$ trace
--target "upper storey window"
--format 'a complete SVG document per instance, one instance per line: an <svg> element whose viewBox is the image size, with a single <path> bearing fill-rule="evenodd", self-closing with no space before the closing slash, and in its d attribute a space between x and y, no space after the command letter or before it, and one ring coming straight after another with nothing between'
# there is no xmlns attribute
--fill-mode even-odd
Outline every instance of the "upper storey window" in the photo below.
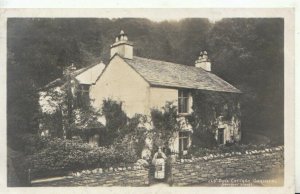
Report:
<svg viewBox="0 0 300 194"><path fill-rule="evenodd" d="M178 112L181 113L189 113L189 94L187 90L179 90L178 93Z"/></svg>
<svg viewBox="0 0 300 194"><path fill-rule="evenodd" d="M90 102L89 94L90 86L91 85L85 84L80 84L78 89L77 98L77 102L78 106L82 108L88 106Z"/></svg>

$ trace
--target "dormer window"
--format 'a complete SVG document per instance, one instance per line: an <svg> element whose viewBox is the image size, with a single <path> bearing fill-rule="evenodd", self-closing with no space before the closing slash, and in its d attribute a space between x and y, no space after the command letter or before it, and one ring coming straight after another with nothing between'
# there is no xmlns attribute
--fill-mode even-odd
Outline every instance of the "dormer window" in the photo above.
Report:
<svg viewBox="0 0 300 194"><path fill-rule="evenodd" d="M89 93L90 85L88 84L80 84L78 89L77 96L77 102L78 106L82 108L88 106L90 102Z"/></svg>
<svg viewBox="0 0 300 194"><path fill-rule="evenodd" d="M189 94L187 90L178 90L178 113L181 114L185 114L189 113Z"/></svg>

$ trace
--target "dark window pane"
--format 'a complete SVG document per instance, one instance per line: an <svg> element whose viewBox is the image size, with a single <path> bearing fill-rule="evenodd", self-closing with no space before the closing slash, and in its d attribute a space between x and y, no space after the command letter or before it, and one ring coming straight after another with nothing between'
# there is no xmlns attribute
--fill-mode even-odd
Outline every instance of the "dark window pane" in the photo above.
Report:
<svg viewBox="0 0 300 194"><path fill-rule="evenodd" d="M188 92L186 91L182 91L183 97L187 97L186 98L188 97Z"/></svg>
<svg viewBox="0 0 300 194"><path fill-rule="evenodd" d="M179 137L182 138L187 138L188 136L188 132L179 132Z"/></svg>
<svg viewBox="0 0 300 194"><path fill-rule="evenodd" d="M183 150L187 150L188 146L188 140L189 139L185 138L183 140Z"/></svg>
<svg viewBox="0 0 300 194"><path fill-rule="evenodd" d="M79 87L79 89L77 95L77 101L78 107L79 107L83 108L88 106L90 104L89 91L90 85L86 84L81 84Z"/></svg>
<svg viewBox="0 0 300 194"><path fill-rule="evenodd" d="M183 90L179 90L178 103L178 112L181 113L188 113L188 92Z"/></svg>

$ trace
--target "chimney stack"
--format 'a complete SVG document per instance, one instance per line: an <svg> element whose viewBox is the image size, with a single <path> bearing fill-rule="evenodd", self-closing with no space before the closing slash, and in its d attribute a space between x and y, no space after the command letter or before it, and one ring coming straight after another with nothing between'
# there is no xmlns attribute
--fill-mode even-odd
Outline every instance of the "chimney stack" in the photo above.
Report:
<svg viewBox="0 0 300 194"><path fill-rule="evenodd" d="M197 60L195 62L195 67L199 67L205 70L206 71L211 71L211 63L209 59L206 51L201 52L203 51L201 51L199 56Z"/></svg>
<svg viewBox="0 0 300 194"><path fill-rule="evenodd" d="M69 75L75 71L76 71L76 67L73 62L70 66L64 68L63 71L63 75Z"/></svg>
<svg viewBox="0 0 300 194"><path fill-rule="evenodd" d="M120 33L118 36L116 36L114 44L111 45L111 51L110 49L111 57L112 57L117 53L119 55L124 58L131 59L133 58L133 43L129 41L128 40L127 33L126 35L122 29Z"/></svg>

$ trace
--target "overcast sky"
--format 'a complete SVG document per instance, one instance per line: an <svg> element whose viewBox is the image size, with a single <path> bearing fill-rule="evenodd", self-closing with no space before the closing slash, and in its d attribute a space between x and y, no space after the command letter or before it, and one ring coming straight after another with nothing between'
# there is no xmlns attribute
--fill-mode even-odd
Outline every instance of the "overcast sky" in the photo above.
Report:
<svg viewBox="0 0 300 194"><path fill-rule="evenodd" d="M174 15L168 17L167 15L167 17L163 16L165 17L160 17L160 15L156 16L158 17L153 17L147 18L153 21L160 22L160 21L169 20L173 20L178 21L185 18L187 17L174 16ZM215 22L222 19L223 18L215 16L211 16L209 17L205 17L208 18L211 22Z"/></svg>

